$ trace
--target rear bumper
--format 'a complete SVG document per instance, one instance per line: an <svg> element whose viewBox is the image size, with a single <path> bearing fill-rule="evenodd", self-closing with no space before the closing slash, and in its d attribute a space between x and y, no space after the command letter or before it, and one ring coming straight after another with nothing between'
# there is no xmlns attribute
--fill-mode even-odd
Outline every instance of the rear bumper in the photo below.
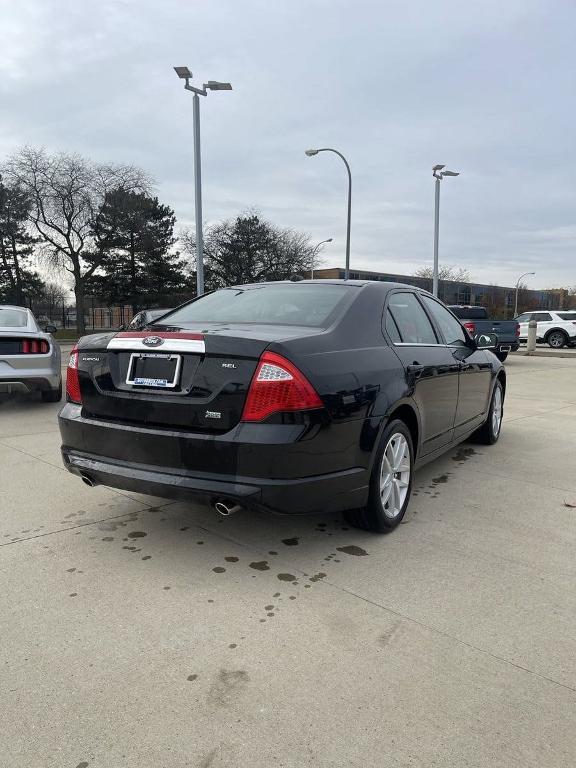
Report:
<svg viewBox="0 0 576 768"><path fill-rule="evenodd" d="M172 499L197 500L210 504L220 500L230 499L245 507L286 514L304 514L316 512L337 512L362 506L367 502L369 470L366 466L337 467L334 471L327 471L329 457L320 453L324 444L330 444L334 464L334 442L315 437L302 441L292 426L274 425L273 432L265 428L273 425L250 425L251 429L238 429L224 436L210 437L118 425L83 417L79 406L67 403L59 416L64 466L74 474L87 477L95 484ZM236 471L220 471L234 466ZM211 471L205 471L211 458Z"/></svg>
<svg viewBox="0 0 576 768"><path fill-rule="evenodd" d="M499 341L497 347L497 351L502 352L514 352L518 350L520 345L520 340L516 339L515 341L511 342Z"/></svg>
<svg viewBox="0 0 576 768"><path fill-rule="evenodd" d="M24 376L19 371L17 375L9 376L4 376L0 375L0 393L28 393L40 391L47 391L57 389L60 383L60 375L38 376L36 372L34 375Z"/></svg>

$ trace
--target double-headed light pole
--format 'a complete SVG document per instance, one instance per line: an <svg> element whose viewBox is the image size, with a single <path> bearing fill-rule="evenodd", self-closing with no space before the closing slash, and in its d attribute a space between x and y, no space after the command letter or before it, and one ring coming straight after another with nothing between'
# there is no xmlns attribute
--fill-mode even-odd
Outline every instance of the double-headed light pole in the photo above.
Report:
<svg viewBox="0 0 576 768"><path fill-rule="evenodd" d="M195 188L195 218L196 252L197 292L198 297L204 293L204 272L203 249L202 214L201 167L200 128L200 104L199 95L207 96L208 90L216 91L221 90L232 90L231 84L226 82L212 81L203 84L203 88L196 88L190 84L192 74L188 67L173 67L179 78L185 80L185 89L194 93L193 102L194 166Z"/></svg>
<svg viewBox="0 0 576 768"><path fill-rule="evenodd" d="M339 156L346 166L348 177L348 193L347 216L346 256L345 271L345 280L349 280L350 252L350 241L351 219L351 200L352 180L350 167L344 155L337 150L332 148L322 148L318 149L309 149L305 151L305 154L310 157L316 155L321 152L331 152Z"/></svg>
<svg viewBox="0 0 576 768"><path fill-rule="evenodd" d="M459 175L459 172L455 172L448 170L443 170L446 165L438 164L433 167L433 175L435 179L435 215L434 238L434 255L433 278L433 288L432 292L434 296L438 296L438 285L439 267L438 256L439 234L439 217L440 195L440 182L445 176L454 177Z"/></svg>

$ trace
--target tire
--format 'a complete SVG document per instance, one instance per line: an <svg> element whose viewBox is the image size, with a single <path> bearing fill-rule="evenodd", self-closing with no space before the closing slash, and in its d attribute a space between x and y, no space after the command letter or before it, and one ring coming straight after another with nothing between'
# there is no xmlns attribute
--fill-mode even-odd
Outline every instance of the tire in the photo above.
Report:
<svg viewBox="0 0 576 768"><path fill-rule="evenodd" d="M504 362L507 358L509 353L507 352L495 352L496 357L502 362Z"/></svg>
<svg viewBox="0 0 576 768"><path fill-rule="evenodd" d="M551 348L556 349L560 349L564 347L568 342L568 338L565 332L561 330L553 330L546 336L546 342Z"/></svg>
<svg viewBox="0 0 576 768"><path fill-rule="evenodd" d="M484 424L474 433L473 438L478 442L488 445L492 445L496 443L500 437L503 414L503 410L504 394L501 382L497 380L493 391L487 418ZM495 418L495 410L498 406L499 400L499 419Z"/></svg>
<svg viewBox="0 0 576 768"><path fill-rule="evenodd" d="M51 403L60 402L62 398L62 381L60 381L59 387L54 390L43 390L41 393L42 401L47 403Z"/></svg>
<svg viewBox="0 0 576 768"><path fill-rule="evenodd" d="M368 502L365 508L347 512L344 517L353 526L370 531L384 533L391 531L399 525L403 518L410 500L414 467L414 450L410 431L403 421L396 419L388 424L382 435L371 475ZM382 486L385 474L391 479ZM392 465L393 471L383 472Z"/></svg>

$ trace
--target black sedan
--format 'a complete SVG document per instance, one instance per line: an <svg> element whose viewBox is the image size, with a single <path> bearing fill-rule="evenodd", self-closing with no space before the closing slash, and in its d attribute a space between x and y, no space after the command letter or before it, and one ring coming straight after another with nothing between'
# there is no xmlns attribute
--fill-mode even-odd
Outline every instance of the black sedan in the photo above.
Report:
<svg viewBox="0 0 576 768"><path fill-rule="evenodd" d="M473 340L447 308L428 293L406 285L379 282L323 280L256 284L223 289L191 301L146 330L92 335L81 339L72 352L67 377L67 403L59 415L64 466L87 482L176 499L204 499L225 515L242 507L294 514L344 511L353 525L384 532L400 524L409 502L414 470L472 435L491 445L500 435L506 380L504 368L491 351L497 338L488 334Z"/></svg>

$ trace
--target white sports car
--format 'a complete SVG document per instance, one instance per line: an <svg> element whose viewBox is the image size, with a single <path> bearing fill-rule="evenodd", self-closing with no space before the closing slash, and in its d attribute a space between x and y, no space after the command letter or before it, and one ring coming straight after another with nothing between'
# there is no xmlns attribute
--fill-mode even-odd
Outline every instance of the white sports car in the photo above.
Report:
<svg viewBox="0 0 576 768"><path fill-rule="evenodd" d="M14 306L0 305L0 393L24 392L24 393L40 391L42 398L45 402L60 402L62 395L61 356L60 348L49 332L42 332L30 309ZM56 330L48 326L47 331Z"/></svg>

